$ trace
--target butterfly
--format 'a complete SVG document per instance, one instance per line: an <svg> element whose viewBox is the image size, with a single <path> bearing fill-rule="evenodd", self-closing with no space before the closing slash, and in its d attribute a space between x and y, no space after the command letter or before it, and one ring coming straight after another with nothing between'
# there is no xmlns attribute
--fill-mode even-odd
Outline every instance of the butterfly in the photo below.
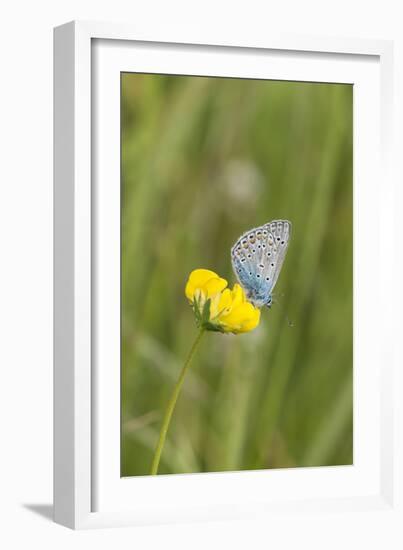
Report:
<svg viewBox="0 0 403 550"><path fill-rule="evenodd" d="M252 304L259 308L265 305L270 307L272 303L272 292L278 279L285 257L291 235L291 223L286 220L274 220L262 226L249 230L240 237L231 249L231 259L234 272L248 299Z"/></svg>

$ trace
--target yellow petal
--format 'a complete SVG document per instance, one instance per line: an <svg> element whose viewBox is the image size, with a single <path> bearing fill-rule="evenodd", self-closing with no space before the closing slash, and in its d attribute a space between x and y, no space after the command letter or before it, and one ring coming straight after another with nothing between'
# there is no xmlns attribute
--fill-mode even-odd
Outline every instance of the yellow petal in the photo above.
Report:
<svg viewBox="0 0 403 550"><path fill-rule="evenodd" d="M219 278L216 273L210 270L202 269L197 269L192 271L190 275L185 288L185 292L186 296L189 300L189 301L193 301L194 293L197 288L202 289L204 285L209 279L214 278Z"/></svg>
<svg viewBox="0 0 403 550"><path fill-rule="evenodd" d="M193 301L194 293L194 288L192 284L188 281L185 288L185 294L189 301Z"/></svg>
<svg viewBox="0 0 403 550"><path fill-rule="evenodd" d="M220 298L218 305L218 309L221 313L223 312L232 305L232 295L231 290L227 288L221 293Z"/></svg>
<svg viewBox="0 0 403 550"><path fill-rule="evenodd" d="M232 307L229 313L225 315L222 315L222 322L229 326L237 327L240 326L245 319L245 308L248 315L247 304L242 304L238 306Z"/></svg>
<svg viewBox="0 0 403 550"><path fill-rule="evenodd" d="M243 322L240 329L238 331L239 333L243 333L248 332L256 328L258 325L260 321L260 310L256 308L254 308L254 310L250 317Z"/></svg>
<svg viewBox="0 0 403 550"><path fill-rule="evenodd" d="M227 332L234 332L235 334L249 331L254 329L259 324L260 318L260 310L256 308L249 302L244 302L237 306L233 307L227 315L223 315L220 320Z"/></svg>
<svg viewBox="0 0 403 550"><path fill-rule="evenodd" d="M230 289L226 288L225 290L216 294L211 298L210 313L210 320L219 320L220 316L230 308L232 301L232 295Z"/></svg>
<svg viewBox="0 0 403 550"><path fill-rule="evenodd" d="M197 269L192 271L189 277L189 282L193 283L196 286L201 286L206 282L213 277L214 277L218 278L219 276L214 272L210 270L204 269Z"/></svg>
<svg viewBox="0 0 403 550"><path fill-rule="evenodd" d="M211 298L210 299L210 317L209 319L210 321L218 317L219 311L218 305L219 305L220 298L220 294L218 293Z"/></svg>
<svg viewBox="0 0 403 550"><path fill-rule="evenodd" d="M218 293L222 292L227 286L227 284L228 284L226 280L216 276L217 277L210 278L205 284L200 287L205 293L207 297L211 297Z"/></svg>
<svg viewBox="0 0 403 550"><path fill-rule="evenodd" d="M243 289L240 285L236 283L233 288L232 293L232 299L233 307L234 307L241 304L246 302L246 297Z"/></svg>

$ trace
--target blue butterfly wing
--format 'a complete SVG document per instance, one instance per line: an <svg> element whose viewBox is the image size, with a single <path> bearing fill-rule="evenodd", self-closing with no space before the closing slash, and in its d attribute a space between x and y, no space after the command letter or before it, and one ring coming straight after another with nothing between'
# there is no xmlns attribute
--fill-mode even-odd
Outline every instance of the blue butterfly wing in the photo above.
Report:
<svg viewBox="0 0 403 550"><path fill-rule="evenodd" d="M242 235L231 249L232 266L240 284L244 289L248 299L259 308L270 302L272 292L277 281L284 261L291 234L291 223L286 220L275 220L260 227L251 230Z"/></svg>
<svg viewBox="0 0 403 550"><path fill-rule="evenodd" d="M283 265L292 231L292 224L287 220L275 220L265 226L272 236L273 240L271 248L272 255L267 257L272 261L269 262L270 274L272 282L272 291L276 284Z"/></svg>

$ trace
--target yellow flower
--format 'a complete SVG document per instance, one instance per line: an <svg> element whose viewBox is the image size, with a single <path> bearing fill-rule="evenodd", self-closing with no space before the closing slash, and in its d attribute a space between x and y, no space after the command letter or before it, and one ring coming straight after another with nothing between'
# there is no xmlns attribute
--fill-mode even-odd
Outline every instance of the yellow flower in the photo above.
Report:
<svg viewBox="0 0 403 550"><path fill-rule="evenodd" d="M260 310L247 301L241 285L235 284L232 290L227 288L228 282L224 279L219 277L215 272L204 269L196 269L190 275L185 290L185 294L193 307L198 324L207 330L223 332L230 332L237 334L251 331L260 323Z"/></svg>

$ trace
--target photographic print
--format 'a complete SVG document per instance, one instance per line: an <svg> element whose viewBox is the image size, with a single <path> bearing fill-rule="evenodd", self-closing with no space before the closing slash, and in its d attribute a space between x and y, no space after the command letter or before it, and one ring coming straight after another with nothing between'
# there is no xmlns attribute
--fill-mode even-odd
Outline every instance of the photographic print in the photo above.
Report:
<svg viewBox="0 0 403 550"><path fill-rule="evenodd" d="M121 73L121 477L132 476L235 471L353 464L353 85L193 76Z"/></svg>

